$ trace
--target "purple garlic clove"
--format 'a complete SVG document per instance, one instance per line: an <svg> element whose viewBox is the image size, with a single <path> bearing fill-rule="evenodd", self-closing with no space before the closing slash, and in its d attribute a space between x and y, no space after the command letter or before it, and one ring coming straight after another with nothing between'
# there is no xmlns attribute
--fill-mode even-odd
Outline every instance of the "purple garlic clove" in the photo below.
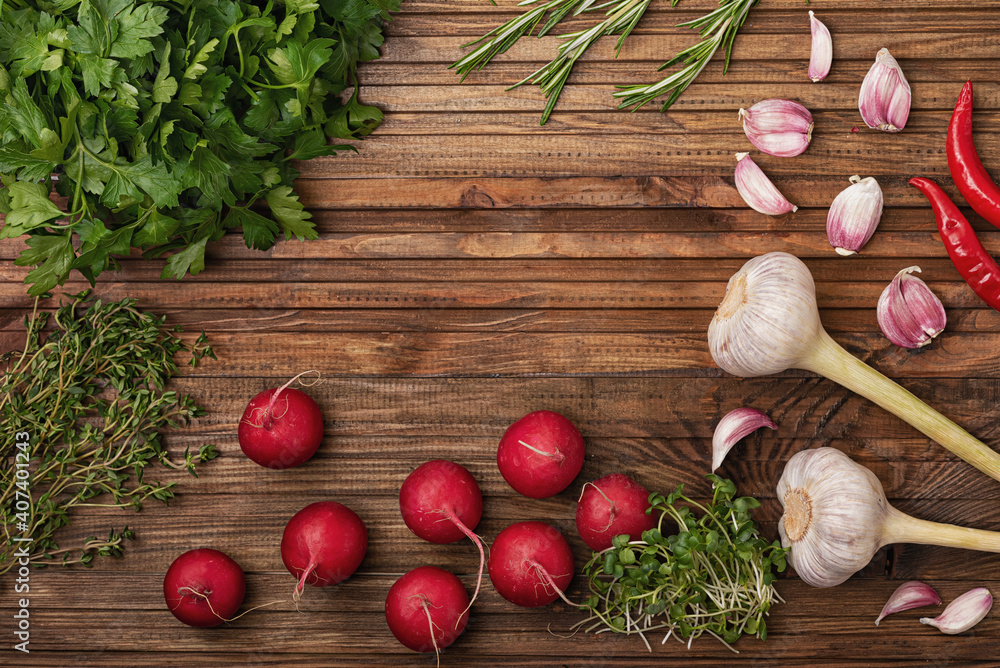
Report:
<svg viewBox="0 0 1000 668"><path fill-rule="evenodd" d="M875 626L879 625L880 621L889 615L919 607L941 604L941 598L933 588L919 581L909 581L899 586L890 597L875 621Z"/></svg>
<svg viewBox="0 0 1000 668"><path fill-rule="evenodd" d="M811 49L811 56L808 71L809 78L814 82L818 82L826 78L830 70L832 59L832 41L830 33L827 27L815 17L814 12L809 10L812 40Z"/></svg>
<svg viewBox="0 0 1000 668"><path fill-rule="evenodd" d="M951 634L957 634L969 630L985 617L992 607L993 599L989 591L985 588L980 587L969 591L952 601L939 616L932 618L921 618L919 622L938 628L942 633Z"/></svg>
<svg viewBox="0 0 1000 668"><path fill-rule="evenodd" d="M764 214L775 216L796 211L798 207L790 203L778 190L754 161L750 158L748 153L736 153L737 163L734 174L736 187L744 201L753 209Z"/></svg>
<svg viewBox="0 0 1000 668"><path fill-rule="evenodd" d="M803 106L797 102L780 99L769 99L758 102L748 109L740 109L738 116L742 122L746 136L755 147L764 153L781 157L791 157L803 153L809 145L814 125L811 113Z"/></svg>
<svg viewBox="0 0 1000 668"><path fill-rule="evenodd" d="M917 265L901 270L884 290L878 301L877 320L882 333L893 343L900 346L913 349L927 345L944 330L947 321L944 307L939 299L922 280L911 273L921 271Z"/></svg>
<svg viewBox="0 0 1000 668"><path fill-rule="evenodd" d="M863 119L868 127L888 132L898 132L904 128L911 107L911 92L910 87L899 65L885 47L877 53L875 62L863 80L859 96L859 110Z"/></svg>
<svg viewBox="0 0 1000 668"><path fill-rule="evenodd" d="M827 225L828 240L838 254L847 256L857 253L870 240L880 221L883 208L883 194L877 181L872 176L862 179L857 174L848 179L853 184L837 195L828 212Z"/></svg>
<svg viewBox="0 0 1000 668"><path fill-rule="evenodd" d="M776 424L764 413L756 409L744 407L732 411L722 418L716 427L713 438L712 472L719 468L727 454L738 442L751 433L762 427L777 428Z"/></svg>

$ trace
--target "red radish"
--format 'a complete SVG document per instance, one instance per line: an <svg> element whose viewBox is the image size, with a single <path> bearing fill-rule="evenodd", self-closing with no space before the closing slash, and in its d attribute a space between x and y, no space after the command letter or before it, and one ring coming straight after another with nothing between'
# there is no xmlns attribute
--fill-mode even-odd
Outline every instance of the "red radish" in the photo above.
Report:
<svg viewBox="0 0 1000 668"><path fill-rule="evenodd" d="M580 472L584 459L584 442L580 433L570 420L557 412L543 410L529 413L511 425L505 432L500 441L497 452L497 465L503 477L516 492L531 498L548 498L564 490Z"/></svg>
<svg viewBox="0 0 1000 668"><path fill-rule="evenodd" d="M627 534L637 541L643 532L656 526L656 518L647 514L649 492L639 483L620 473L614 473L584 485L579 498L576 511L577 530L583 541L596 552L611 547L613 536Z"/></svg>
<svg viewBox="0 0 1000 668"><path fill-rule="evenodd" d="M416 468L402 484L399 495L400 509L406 526L420 538L436 544L452 543L467 537L477 546L480 556L480 564L475 591L472 598L473 603L479 593L485 561L485 552L481 541L474 531L481 518L483 504L480 489L475 479L469 471L457 463L446 460L431 460Z"/></svg>
<svg viewBox="0 0 1000 668"><path fill-rule="evenodd" d="M368 537L365 525L354 511L337 502L325 501L308 505L293 516L285 527L280 546L283 563L290 573L299 579L293 594L293 601L298 602L305 584L321 587L337 584L352 575L360 565L367 551Z"/></svg>
<svg viewBox="0 0 1000 668"><path fill-rule="evenodd" d="M166 572L163 583L163 589L167 607L178 620L192 627L203 628L213 627L230 620L243 602L245 593L245 579L243 570L237 563L221 551L207 548L201 548L185 552L176 558Z"/></svg>
<svg viewBox="0 0 1000 668"><path fill-rule="evenodd" d="M470 602L467 592L459 579L449 571L433 566L421 566L410 571L397 580L389 590L385 604L386 620L393 635L405 646L417 652L439 652L453 643L464 631L468 622Z"/></svg>
<svg viewBox="0 0 1000 668"><path fill-rule="evenodd" d="M510 602L526 607L545 606L560 597L569 604L578 607L564 596L564 592L572 579L574 571L573 555L569 544L557 529L545 523L534 521L525 521L508 526L496 538L491 547L488 569L491 580L498 593Z"/></svg>
<svg viewBox="0 0 1000 668"><path fill-rule="evenodd" d="M242 450L251 460L264 467L275 469L285 469L301 465L314 455L322 442L324 430L320 408L312 398L300 390L289 388L290 384L304 374L299 374L280 387L264 390L251 399L245 410L238 427L238 439Z"/></svg>

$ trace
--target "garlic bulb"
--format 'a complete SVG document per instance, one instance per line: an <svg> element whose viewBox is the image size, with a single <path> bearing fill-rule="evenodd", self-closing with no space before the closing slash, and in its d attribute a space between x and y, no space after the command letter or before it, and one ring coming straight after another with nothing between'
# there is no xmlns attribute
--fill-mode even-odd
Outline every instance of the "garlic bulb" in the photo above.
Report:
<svg viewBox="0 0 1000 668"><path fill-rule="evenodd" d="M1000 553L1000 533L959 527L916 519L897 510L887 502L881 483L870 470L854 462L839 450L828 446L798 452L789 460L777 485L777 496L785 511L778 523L782 546L789 549L790 564L803 581L818 588L838 585L866 566L882 546L903 542L963 548Z"/></svg>
<svg viewBox="0 0 1000 668"><path fill-rule="evenodd" d="M751 377L775 374L790 368L802 369L822 375L865 397L901 418L986 474L1000 481L1000 455L894 382L851 355L832 339L823 327L818 312L812 275L802 261L787 253L773 252L749 260L729 281L725 296L709 326L708 341L713 360L724 370L736 376Z"/></svg>

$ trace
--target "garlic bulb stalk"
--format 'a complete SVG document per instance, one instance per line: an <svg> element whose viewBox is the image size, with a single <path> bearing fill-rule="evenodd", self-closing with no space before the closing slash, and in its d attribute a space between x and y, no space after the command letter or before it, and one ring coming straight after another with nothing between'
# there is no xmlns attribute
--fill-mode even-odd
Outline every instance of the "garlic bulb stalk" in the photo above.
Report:
<svg viewBox="0 0 1000 668"><path fill-rule="evenodd" d="M789 560L796 573L808 584L819 588L838 585L866 566L881 547L896 543L911 543L963 548L1000 553L1000 533L926 521L902 513L889 504L878 479L870 470L854 462L842 452L829 446L797 452L788 462L777 487L777 496L785 510L778 524L782 546L790 549Z"/></svg>
<svg viewBox="0 0 1000 668"><path fill-rule="evenodd" d="M729 281L726 294L709 327L708 342L713 359L724 370L739 377L754 377L775 374L790 368L803 369L824 376L865 397L904 420L958 456L993 478L1000 481L1000 455L899 385L851 355L831 338L820 321L812 275L801 260L787 253L773 252L749 260Z"/></svg>

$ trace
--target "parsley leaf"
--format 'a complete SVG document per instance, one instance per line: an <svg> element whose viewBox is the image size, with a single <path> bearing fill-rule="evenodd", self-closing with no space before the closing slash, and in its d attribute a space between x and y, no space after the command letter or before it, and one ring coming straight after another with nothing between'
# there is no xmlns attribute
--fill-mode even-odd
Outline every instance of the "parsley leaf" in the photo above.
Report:
<svg viewBox="0 0 1000 668"><path fill-rule="evenodd" d="M310 216L292 189L298 172L292 162L357 149L330 141L331 137L362 138L382 121L381 111L357 101L357 62L378 57L383 25L400 0L287 0L269 4L239 0L163 3L152 0L54 0L42 4L14 0L0 4L0 170L5 188L0 187L0 239L29 234L28 246L17 263L36 268L28 275L35 295L65 281L74 268L91 281L134 246L150 258L168 255L162 276L179 278L204 269L207 245L231 230L241 230L247 247L269 249L280 238L306 240L319 236ZM51 201L53 190L64 199L63 211ZM339 94L353 87L354 94L344 102Z"/></svg>

